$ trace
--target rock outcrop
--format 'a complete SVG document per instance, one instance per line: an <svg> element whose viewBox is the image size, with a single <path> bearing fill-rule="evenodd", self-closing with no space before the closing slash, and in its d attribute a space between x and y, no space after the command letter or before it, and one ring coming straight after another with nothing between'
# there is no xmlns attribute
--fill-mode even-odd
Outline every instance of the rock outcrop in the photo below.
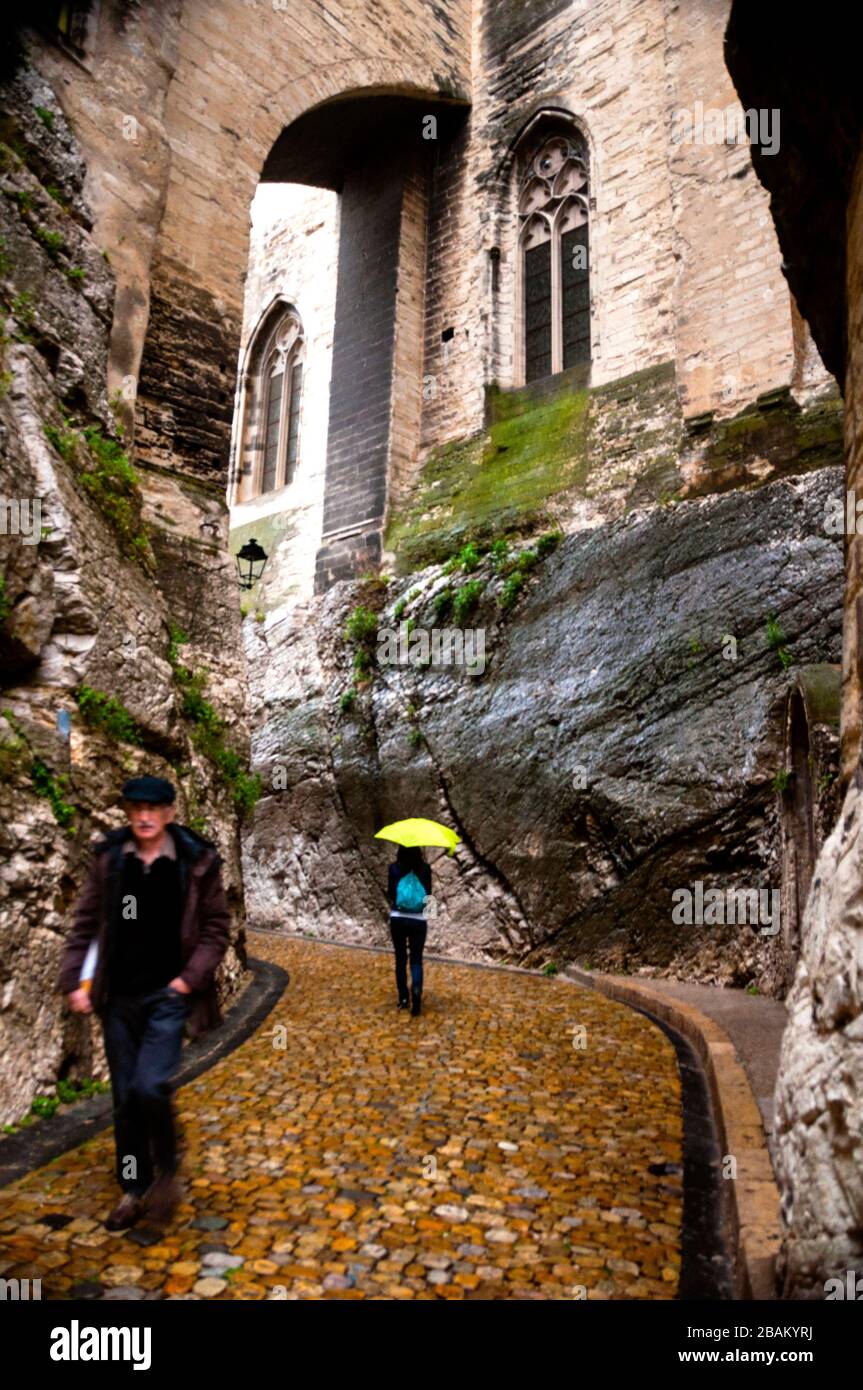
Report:
<svg viewBox="0 0 863 1390"><path fill-rule="evenodd" d="M785 1234L781 1264L784 1296L827 1296L826 1280L838 1279L841 1297L846 1297L848 1270L863 1277L863 1099L860 1088L860 1055L863 1048L863 900L860 869L863 772L858 772L847 793L841 814L818 859L803 925L801 959L787 1002L789 1022L784 1035L776 1097L777 1159Z"/></svg>
<svg viewBox="0 0 863 1390"><path fill-rule="evenodd" d="M0 167L0 283L5 319L0 406L0 490L2 505L0 616L0 771L3 799L0 856L0 1123L21 1119L37 1093L51 1091L56 1080L106 1076L98 1027L69 1013L55 987L63 938L97 832L122 822L117 795L126 777L145 770L170 777L179 788L178 817L216 840L222 853L234 918L233 943L222 969L223 998L235 994L245 966L238 836L239 809L255 792L244 772L245 690L235 583L226 552L226 509L220 492L154 472L136 474L106 391L106 363L113 316L114 282L110 264L91 237L91 220L83 195L85 167L53 90L27 67L5 88Z"/></svg>
<svg viewBox="0 0 863 1390"><path fill-rule="evenodd" d="M341 584L305 609L283 610L246 628L254 710L253 764L266 786L243 846L247 902L253 922L360 941L386 940L385 869L388 853L372 835L387 820L426 814L452 824L464 838L456 859L438 856L431 947L462 957L528 962L573 960L613 970L661 973L782 993L782 936L751 925L675 924L672 893L682 888L779 890L777 818L783 782L785 703L796 665L839 660L842 559L841 543L824 532L828 498L842 491L840 470L826 469L743 492L639 511L568 538L535 566L514 608L499 605L506 581L485 561L470 576L445 576L437 565L385 586ZM434 617L436 595L480 578L476 610L460 624L484 633L485 671L385 665L350 687L351 648L343 629L354 606L378 608L377 630L414 619L420 629L447 625Z"/></svg>

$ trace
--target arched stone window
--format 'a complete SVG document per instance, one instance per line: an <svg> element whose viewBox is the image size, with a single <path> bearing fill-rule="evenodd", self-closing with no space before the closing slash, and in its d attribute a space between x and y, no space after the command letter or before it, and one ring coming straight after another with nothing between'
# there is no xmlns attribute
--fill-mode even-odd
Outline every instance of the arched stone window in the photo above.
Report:
<svg viewBox="0 0 863 1390"><path fill-rule="evenodd" d="M591 360L590 280L589 275L589 157L585 139L574 129L546 131L528 146L521 158L518 193L519 238L518 259L520 372L525 382L553 374Z"/></svg>
<svg viewBox="0 0 863 1390"><path fill-rule="evenodd" d="M296 310L282 305L274 323L269 315L259 331L259 342L253 345L250 369L246 379L245 442L243 474L240 500L244 501L289 485L294 478L299 456L300 414L305 343L302 324Z"/></svg>

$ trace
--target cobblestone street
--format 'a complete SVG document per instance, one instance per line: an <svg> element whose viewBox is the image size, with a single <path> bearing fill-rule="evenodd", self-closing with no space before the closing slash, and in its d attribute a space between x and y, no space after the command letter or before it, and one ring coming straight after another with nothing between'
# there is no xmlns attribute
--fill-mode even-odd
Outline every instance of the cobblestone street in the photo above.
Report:
<svg viewBox="0 0 863 1390"><path fill-rule="evenodd" d="M170 1225L111 1234L101 1224L116 1198L111 1129L0 1191L0 1275L41 1278L43 1299L75 1297L246 1299L519 1299L674 1298L677 1291L682 1200L680 1178L651 1173L651 1165L682 1163L680 1088L674 1046L646 1017L566 980L428 961L422 1017L398 1011L390 956L258 933L249 937L250 954L274 961L290 971L290 985L255 1035L177 1093L186 1196Z"/></svg>

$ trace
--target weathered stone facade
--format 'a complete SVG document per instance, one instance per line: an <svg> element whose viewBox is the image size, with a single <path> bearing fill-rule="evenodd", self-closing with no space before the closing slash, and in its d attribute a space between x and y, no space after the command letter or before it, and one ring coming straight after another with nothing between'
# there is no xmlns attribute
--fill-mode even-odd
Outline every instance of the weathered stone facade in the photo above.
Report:
<svg viewBox="0 0 863 1390"><path fill-rule="evenodd" d="M589 148L591 361L580 387L607 388L611 421L616 418L612 386L654 371L669 380L666 398L647 400L634 437L650 430L651 442L640 458L609 440L617 468L595 476L594 505L564 508L566 530L616 514L625 496L609 473L645 474L638 495L688 495L775 476L760 439L738 440L736 467L722 468L723 422L738 418L764 399L800 409L804 437L821 426L821 398L836 395L785 283L768 204L745 143L681 141L678 114L701 104L725 110L737 102L721 53L727 5L701 5L694 16L676 3L540 6L538 12L498 3L478 7L474 17L475 65L471 111L439 125L430 169L390 137L375 158L386 187L399 188L399 213L388 231L366 168L361 203L373 210L378 270L399 274L398 310L410 296L408 331L398 328L392 293L359 272L367 230L345 224L334 338L338 367L332 385L328 476L317 587L373 566L381 554L374 537L385 520L384 562L390 566L404 530L404 509L425 511L421 470L430 461L432 485L443 450L462 460L481 447L489 418L488 390L510 390L521 385L518 214L519 159L542 121L570 118ZM267 252L253 247L254 278L270 274L270 261L290 264L297 307L319 304L330 269L300 251L318 216L313 204L307 221L292 214ZM303 157L284 134L278 169L302 181L331 177L319 167L333 133L317 126L313 153ZM271 500L294 534L306 503L299 488ZM244 339L266 307L260 296L247 296ZM353 197L343 181L342 218L355 218ZM400 120L411 131L420 115L407 109ZM832 427L832 459L840 448L837 416ZM343 417L341 379L350 379ZM461 513L460 530L469 535L471 518ZM812 441L805 437L791 452L806 452ZM391 400L391 419L379 396L382 389ZM275 564L292 564L283 545ZM418 223L408 194L416 188ZM831 461L828 448L812 465ZM354 549L344 538L353 523Z"/></svg>

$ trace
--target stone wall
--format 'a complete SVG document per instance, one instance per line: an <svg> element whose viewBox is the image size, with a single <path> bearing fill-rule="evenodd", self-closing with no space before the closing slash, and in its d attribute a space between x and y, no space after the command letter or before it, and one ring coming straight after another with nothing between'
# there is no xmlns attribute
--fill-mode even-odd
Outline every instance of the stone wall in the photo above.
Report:
<svg viewBox="0 0 863 1390"><path fill-rule="evenodd" d="M3 87L0 168L0 283L5 325L0 393L0 492L3 500L0 603L0 763L4 812L0 843L0 1122L16 1121L57 1080L106 1075L99 1030L88 1019L71 1015L55 989L65 934L97 833L123 822L117 794L127 777L145 771L168 776L179 788L178 818L213 838L221 852L233 919L232 943L220 972L222 1000L234 997L244 973L244 915L235 796L185 712L180 663L202 675L202 691L230 730L227 740L241 761L247 756L245 687L235 583L226 554L227 513L222 490L156 469L134 473L117 430L106 380L116 287L109 259L100 253L84 191L86 164L53 88L31 67Z"/></svg>

